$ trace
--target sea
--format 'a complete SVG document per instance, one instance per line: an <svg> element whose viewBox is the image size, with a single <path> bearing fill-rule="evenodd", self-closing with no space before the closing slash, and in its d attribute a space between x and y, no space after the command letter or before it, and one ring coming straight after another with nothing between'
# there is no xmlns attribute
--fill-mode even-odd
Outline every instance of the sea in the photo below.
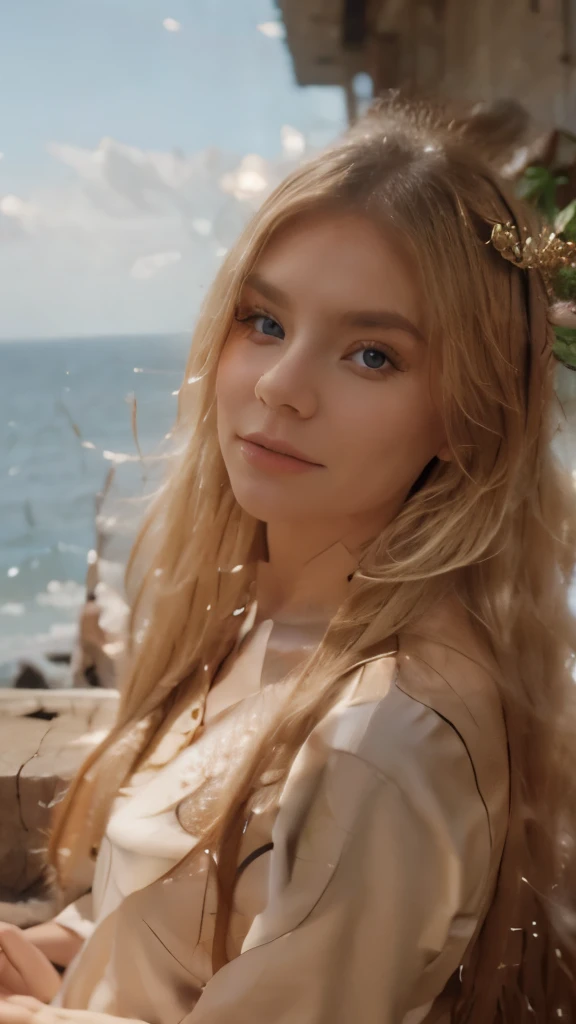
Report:
<svg viewBox="0 0 576 1024"><path fill-rule="evenodd" d="M41 663L47 654L69 653L75 640L78 612L85 599L88 554L95 548L95 515L97 500L112 470L124 479L124 491L139 491L140 453L147 457L160 450L175 418L178 390L185 367L189 338L183 335L140 336L0 342L0 686L9 684L21 662ZM134 408L136 412L136 442L134 431Z"/></svg>
<svg viewBox="0 0 576 1024"><path fill-rule="evenodd" d="M22 662L34 663L50 676L51 686L66 679L65 670L50 666L45 656L70 653L77 631L78 613L85 599L88 556L96 546L95 519L98 497L114 472L114 484L121 509L135 500L126 521L137 522L139 496L150 489L150 469L173 425L179 388L190 342L186 335L149 335L137 337L99 337L83 339L0 342L0 686L9 686ZM559 380L562 430L557 441L562 459L572 468L576 451L576 374L563 370ZM110 516L110 534L119 527ZM134 429L134 407L136 411L136 441ZM576 612L576 589L573 598Z"/></svg>

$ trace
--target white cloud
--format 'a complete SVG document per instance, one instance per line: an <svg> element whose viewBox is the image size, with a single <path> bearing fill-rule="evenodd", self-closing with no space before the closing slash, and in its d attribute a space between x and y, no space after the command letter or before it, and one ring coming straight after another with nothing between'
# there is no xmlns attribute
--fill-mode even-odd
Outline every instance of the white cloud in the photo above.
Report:
<svg viewBox="0 0 576 1024"><path fill-rule="evenodd" d="M25 604L8 602L0 606L0 614L15 617L23 615L26 612Z"/></svg>
<svg viewBox="0 0 576 1024"><path fill-rule="evenodd" d="M171 152L144 150L105 138L92 150L66 144L52 143L48 149L53 157L75 171L78 188L74 200L69 192L69 209L64 219L68 224L72 219L78 228L93 230L95 220L159 223L161 218L185 228L189 234L213 239L215 245L229 246L240 230L252 210L301 158L306 148L304 136L293 127L285 125L281 132L282 153L278 160L267 160L255 153L239 158L213 147L188 155L176 150Z"/></svg>
<svg viewBox="0 0 576 1024"><path fill-rule="evenodd" d="M52 580L47 585L46 591L37 595L35 599L38 604L43 606L64 609L76 609L81 607L85 600L85 587L73 581L68 581L64 582L56 580Z"/></svg>
<svg viewBox="0 0 576 1024"><path fill-rule="evenodd" d="M182 259L182 253L177 251L168 251L141 257L136 260L130 272L131 278L142 280L151 278L164 268L178 262Z"/></svg>
<svg viewBox="0 0 576 1024"><path fill-rule="evenodd" d="M239 165L234 171L224 174L220 180L220 185L223 191L232 195L240 201L250 199L265 193L269 184L269 168L267 162L261 157L257 155L248 155L242 159Z"/></svg>
<svg viewBox="0 0 576 1024"><path fill-rule="evenodd" d="M194 218L191 223L194 230L200 235L206 237L212 233L213 226L211 221L206 218Z"/></svg>
<svg viewBox="0 0 576 1024"><path fill-rule="evenodd" d="M285 36L285 29L283 23L278 21L271 21L259 24L258 24L257 28L265 36L272 39L283 39Z"/></svg>
<svg viewBox="0 0 576 1024"><path fill-rule="evenodd" d="M173 18L168 17L163 20L162 24L165 30L172 33L176 33L180 32L182 27L180 22Z"/></svg>
<svg viewBox="0 0 576 1024"><path fill-rule="evenodd" d="M106 204L103 193L108 192L108 200L114 197L115 205L108 211L113 215L121 215L122 204L145 209L149 207L150 193L164 193L174 190L178 192L190 177L197 173L202 162L202 153L196 161L177 152L172 153L147 151L120 143L105 137L95 149L91 150L72 145L53 143L48 148L52 156L75 171L86 187L91 187L91 197L94 201Z"/></svg>
<svg viewBox="0 0 576 1024"><path fill-rule="evenodd" d="M101 176L101 169L106 157L106 152L111 141L104 138L95 150L86 150L74 145L67 144L51 143L47 147L50 154L62 163L68 166L84 178L97 181Z"/></svg>
<svg viewBox="0 0 576 1024"><path fill-rule="evenodd" d="M283 151L287 156L294 157L299 157L305 152L306 146L305 135L290 125L284 125L281 129L281 139Z"/></svg>
<svg viewBox="0 0 576 1024"><path fill-rule="evenodd" d="M13 195L6 195L0 202L0 211L6 216L15 217L18 219L21 213L22 208L24 205L23 201Z"/></svg>
<svg viewBox="0 0 576 1024"><path fill-rule="evenodd" d="M37 206L30 202L28 202L13 194L8 194L0 199L0 213L5 217L10 218L16 221L27 231L32 231L41 218L41 212Z"/></svg>
<svg viewBox="0 0 576 1024"><path fill-rule="evenodd" d="M164 330L189 330L203 294L224 256L262 200L301 159L302 135L287 125L282 131L277 159L268 160L256 154L240 156L211 147L197 152L143 150L106 137L92 149L54 141L48 148L53 158L68 168L67 180L60 185L34 190L29 194L0 196L0 278L11 283L4 289L0 337L45 337ZM155 278L155 288L143 289L140 283Z"/></svg>
<svg viewBox="0 0 576 1024"><path fill-rule="evenodd" d="M24 615L26 608L26 604L19 604L14 601L9 601L5 604L0 605L0 615Z"/></svg>
<svg viewBox="0 0 576 1024"><path fill-rule="evenodd" d="M188 220L206 217L208 211L222 204L222 194L218 184L220 175L236 166L237 159L214 148L209 148L188 156L177 149L171 152L144 150L105 138L92 150L66 144L52 143L49 148L51 155L75 171L78 181L93 207L113 218L132 218L136 215L155 216L171 211Z"/></svg>

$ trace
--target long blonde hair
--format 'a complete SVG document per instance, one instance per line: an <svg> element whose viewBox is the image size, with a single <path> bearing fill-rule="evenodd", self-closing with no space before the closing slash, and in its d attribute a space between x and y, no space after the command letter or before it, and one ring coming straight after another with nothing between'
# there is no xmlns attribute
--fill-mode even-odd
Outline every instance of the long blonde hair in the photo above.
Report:
<svg viewBox="0 0 576 1024"><path fill-rule="evenodd" d="M52 837L52 855L64 881L102 835L113 797L140 758L168 728L184 689L188 702L205 692L214 670L228 651L249 603L255 555L264 528L239 507L232 492L218 445L215 421L215 374L244 280L275 231L290 219L322 207L350 208L397 226L418 261L430 311L430 345L442 385L442 408L453 461L432 463L392 524L363 554L358 586L333 621L291 697L290 704L213 805L204 836L224 865L232 859L244 809L265 775L283 778L306 735L337 696L338 681L368 642L408 631L449 590L458 595L500 668L499 684L508 725L511 765L522 803L523 839L516 872L538 879L537 893L554 931L568 905L559 874L570 877L572 851L565 839L576 834L576 738L571 676L576 636L566 597L575 562L573 490L552 455L553 370L546 294L540 277L507 264L488 243L493 222L513 220L525 236L530 218L458 130L434 114L393 101L380 106L334 147L295 172L266 201L227 258L208 297L196 331L181 392L177 431L183 441L171 474L145 522L128 568L133 597L129 657L124 677L117 725L82 769L60 809ZM465 1020L482 999L474 983L457 1019ZM512 980L517 989L523 986L520 967ZM474 972L482 977L482 952ZM510 987L510 971L500 980Z"/></svg>

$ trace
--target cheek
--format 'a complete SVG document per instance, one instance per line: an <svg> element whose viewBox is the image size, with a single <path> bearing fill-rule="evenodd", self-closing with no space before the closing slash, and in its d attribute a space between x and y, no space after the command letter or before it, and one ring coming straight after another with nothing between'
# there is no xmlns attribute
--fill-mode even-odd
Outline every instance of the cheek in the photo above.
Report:
<svg viewBox="0 0 576 1024"><path fill-rule="evenodd" d="M219 424L231 423L245 404L254 394L255 383L249 362L245 357L243 341L232 334L226 342L219 361L216 379L216 399L218 420Z"/></svg>
<svg viewBox="0 0 576 1024"><path fill-rule="evenodd" d="M345 478L364 493L387 492L392 493L410 487L433 457L438 454L443 442L443 431L441 418L434 405L428 388L417 387L411 382L390 380L381 386L375 385L373 395L364 388L361 401L342 403L340 410L334 410L333 428L330 432L330 443L335 456L334 463L344 484Z"/></svg>

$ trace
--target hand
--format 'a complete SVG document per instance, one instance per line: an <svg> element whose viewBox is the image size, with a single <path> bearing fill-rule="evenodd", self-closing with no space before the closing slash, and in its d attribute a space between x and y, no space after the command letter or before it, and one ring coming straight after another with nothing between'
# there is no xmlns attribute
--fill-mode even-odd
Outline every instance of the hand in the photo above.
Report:
<svg viewBox="0 0 576 1024"><path fill-rule="evenodd" d="M49 1006L34 998L23 996L14 996L7 999L0 999L0 1024L144 1024L140 1021L127 1019L87 1010L78 1010Z"/></svg>
<svg viewBox="0 0 576 1024"><path fill-rule="evenodd" d="M0 1024L85 1024L92 1024L90 1012L69 1010L50 1006L41 1001L28 996L13 996L6 999L0 999ZM111 1022L116 1021L120 1024L125 1024L116 1018L110 1018ZM106 1023L105 1015L96 1015Z"/></svg>
<svg viewBox="0 0 576 1024"><path fill-rule="evenodd" d="M61 977L46 956L35 947L22 930L12 924L0 923L0 996L5 997L13 995L32 996L44 1003L50 1003L60 989Z"/></svg>
<svg viewBox="0 0 576 1024"><path fill-rule="evenodd" d="M58 967L67 967L76 956L82 947L84 939L79 934L60 924L56 918L40 924L26 928L24 932L24 938L44 954L52 964Z"/></svg>
<svg viewBox="0 0 576 1024"><path fill-rule="evenodd" d="M0 1024L40 1024L39 1017L39 1011L44 1010L50 1012L51 1008L47 1006L42 1002L33 998L24 996L14 996L7 999L0 999ZM52 1024L52 1022L45 1021L41 1024Z"/></svg>

